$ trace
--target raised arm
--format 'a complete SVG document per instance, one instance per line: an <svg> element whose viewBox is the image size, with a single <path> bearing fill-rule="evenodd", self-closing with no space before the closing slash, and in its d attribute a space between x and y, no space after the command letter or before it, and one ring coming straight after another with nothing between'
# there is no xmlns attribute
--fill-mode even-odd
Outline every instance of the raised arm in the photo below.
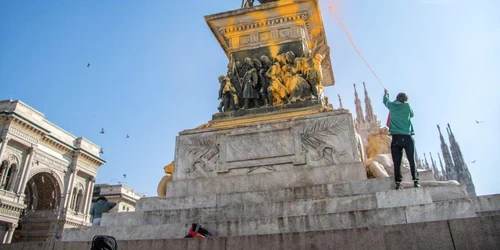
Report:
<svg viewBox="0 0 500 250"><path fill-rule="evenodd" d="M384 95L383 100L384 105L390 110L390 106L391 102L389 100L389 94L387 90L383 90L385 91Z"/></svg>

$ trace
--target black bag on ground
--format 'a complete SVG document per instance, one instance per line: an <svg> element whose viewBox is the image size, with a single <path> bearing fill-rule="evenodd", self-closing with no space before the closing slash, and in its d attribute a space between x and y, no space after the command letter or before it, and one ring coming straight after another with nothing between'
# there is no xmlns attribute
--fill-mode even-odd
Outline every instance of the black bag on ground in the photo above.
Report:
<svg viewBox="0 0 500 250"><path fill-rule="evenodd" d="M111 236L103 235L97 235L93 237L92 243L91 250L116 250L118 249L117 244L117 242L115 238Z"/></svg>

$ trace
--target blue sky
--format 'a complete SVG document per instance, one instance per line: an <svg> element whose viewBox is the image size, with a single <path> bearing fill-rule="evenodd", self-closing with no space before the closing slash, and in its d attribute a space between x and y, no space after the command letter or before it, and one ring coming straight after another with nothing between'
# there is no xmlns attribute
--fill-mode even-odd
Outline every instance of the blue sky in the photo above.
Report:
<svg viewBox="0 0 500 250"><path fill-rule="evenodd" d="M156 195L156 187L163 174L163 166L173 160L176 134L182 130L196 127L210 120L217 107L218 75L226 73L227 59L205 22L202 16L239 8L240 0L200 1L6 1L0 3L0 99L19 99L45 114L48 119L75 135L85 137L104 148L103 158L109 162L99 169L97 182L121 182L149 196ZM432 152L435 157L441 149L436 124L450 123L470 169L478 194L500 193L498 182L500 169L495 158L500 151L497 144L500 140L499 62L500 54L500 2L495 0L382 0L378 1L360 0L321 0L322 12L336 80L336 86L326 88L326 94L334 105L338 107L337 94L341 94L345 108L355 111L352 84L365 81L376 112L383 122L388 115L381 102L383 90L352 48L328 10L328 6L333 2L360 49L391 93L406 92L415 113L414 121L418 153ZM102 126L108 131L105 135L98 134ZM93 65L89 68L85 67L88 61ZM476 125L475 120L485 121Z"/></svg>

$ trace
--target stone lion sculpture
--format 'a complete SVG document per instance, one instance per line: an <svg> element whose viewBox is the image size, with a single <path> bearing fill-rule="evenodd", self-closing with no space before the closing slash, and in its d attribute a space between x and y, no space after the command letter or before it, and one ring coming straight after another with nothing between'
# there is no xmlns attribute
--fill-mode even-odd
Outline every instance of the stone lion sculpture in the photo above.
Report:
<svg viewBox="0 0 500 250"><path fill-rule="evenodd" d="M371 134L369 135L366 147L366 155L367 159L365 163L368 178L378 178L394 176L394 165L391 154L391 150L390 148L392 139L389 134L388 128L384 127L376 130ZM453 180L447 181L422 181L421 179L420 184L423 186L437 186L460 185L457 181ZM410 172L409 162L406 156L406 152L403 155L401 170L402 174ZM410 182L402 182L403 187L412 187L414 183Z"/></svg>
<svg viewBox="0 0 500 250"><path fill-rule="evenodd" d="M174 170L175 166L173 160L172 162L164 167L164 171L166 175L163 177L159 183L157 190L158 197L161 198L165 198L166 196L166 191L168 182L172 181Z"/></svg>

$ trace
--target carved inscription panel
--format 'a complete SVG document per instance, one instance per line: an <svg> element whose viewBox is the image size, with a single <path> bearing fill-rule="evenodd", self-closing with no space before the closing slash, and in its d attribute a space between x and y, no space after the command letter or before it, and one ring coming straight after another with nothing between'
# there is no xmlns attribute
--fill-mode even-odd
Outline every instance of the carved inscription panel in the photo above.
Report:
<svg viewBox="0 0 500 250"><path fill-rule="evenodd" d="M228 162L250 160L278 157L290 155L294 155L294 151L293 136L290 130L286 129L287 130L282 130L247 134L230 136L227 137L226 148L226 161Z"/></svg>

